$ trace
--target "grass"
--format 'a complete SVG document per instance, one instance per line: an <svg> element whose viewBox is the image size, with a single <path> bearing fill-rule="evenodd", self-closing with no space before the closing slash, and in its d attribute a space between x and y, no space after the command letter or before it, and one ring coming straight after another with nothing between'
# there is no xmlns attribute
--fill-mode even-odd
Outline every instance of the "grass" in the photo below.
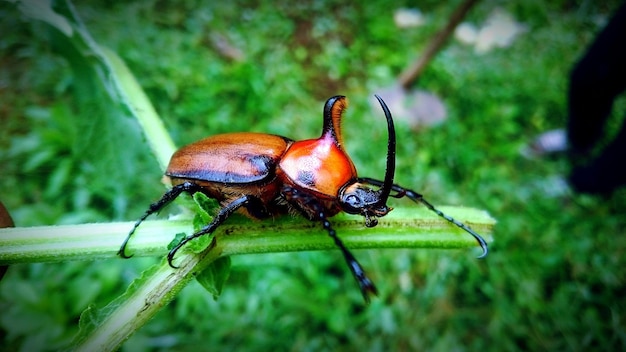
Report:
<svg viewBox="0 0 626 352"><path fill-rule="evenodd" d="M434 204L465 205L488 210L498 221L489 257L479 262L467 251L397 249L359 250L356 254L378 283L380 296L365 308L336 251L241 256L233 258L233 270L225 289L217 302L197 283L190 284L161 312L122 346L127 350L267 349L426 350L619 350L626 346L625 262L626 203L623 189L607 199L556 191L554 180L568 172L564 159L524 159L518 150L537 134L566 122L565 95L569 70L617 2L600 5L591 2L483 1L467 19L480 24L495 6L502 6L530 27L511 47L479 55L454 40L430 65L418 86L442 97L450 113L446 124L417 132L398 125L398 183L420 190ZM237 130L270 132L298 139L318 136L322 104L331 94L346 94L352 101L344 124L346 146L362 175L380 177L384 166L385 133L379 110L371 110L367 99L381 87L388 86L442 24L451 8L435 1L419 4L428 21L425 27L401 31L392 24L393 6L375 1L357 5L319 1L299 5L238 3L198 6L190 2L141 2L130 4L112 4L93 1L76 6L92 36L124 59L155 106L178 146L212 134ZM54 34L43 24L23 21L11 4L1 3L0 12L3 37L0 41L0 162L0 197L19 226L134 220L163 192L159 169L133 120L113 116L106 99L72 66ZM123 292L130 282L157 258L143 258L129 261L107 260L12 266L0 284L2 349L60 349L74 336L78 314L91 303L101 307ZM219 55L213 42L218 34L244 53L242 60Z"/></svg>

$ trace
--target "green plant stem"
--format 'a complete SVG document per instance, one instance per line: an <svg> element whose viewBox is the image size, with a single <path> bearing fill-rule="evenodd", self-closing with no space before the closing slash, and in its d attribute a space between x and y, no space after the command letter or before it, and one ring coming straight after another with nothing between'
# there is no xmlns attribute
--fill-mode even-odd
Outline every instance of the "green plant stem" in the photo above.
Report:
<svg viewBox="0 0 626 352"><path fill-rule="evenodd" d="M219 228L209 248L198 254L184 254L182 250L176 261L177 269L172 269L164 259L156 270L139 279L136 288L129 288L128 293L118 298L105 308L105 319L94 322L81 333L73 347L81 351L104 350L116 350L131 335L140 328L178 293L196 273L200 272L220 257L239 254L331 249L336 248L318 224L298 218L288 218L273 222L261 222L238 218ZM376 228L365 228L360 217L341 215L333 218L333 225L348 248L409 248L413 247L448 248L476 247L475 239L427 210L408 207L395 209L390 215L381 220ZM153 254L155 246L166 252L165 246L176 231L190 229L190 222L172 221L165 230L159 230L164 221L147 221L136 233L129 248L136 255ZM471 226L490 241L495 220L483 211L467 208L442 207L444 211ZM155 234L159 239L152 245L146 244L142 237ZM107 250L110 256L119 248L115 247ZM120 244L124 237L116 235ZM80 322L86 319L84 314ZM122 223L127 226L132 224Z"/></svg>
<svg viewBox="0 0 626 352"><path fill-rule="evenodd" d="M133 225L133 221L113 223L28 227L22 227L0 230L0 264L8 264L42 262L58 262L72 260L90 260L114 257L126 235ZM154 221L146 221L142 226L133 240L133 245L141 249L141 255L157 255L165 252L168 242L172 240L174 234L178 232L189 232L191 228L189 221L174 221L156 220Z"/></svg>
<svg viewBox="0 0 626 352"><path fill-rule="evenodd" d="M132 229L133 222L30 227L0 229L0 265L31 262L52 262L72 260L89 260L114 257L128 232ZM413 207L396 209L380 221L376 228L364 228L362 217L341 215L332 218L332 224L349 248L464 248L477 246L472 237L426 210ZM319 224L297 217L291 218L287 217L273 221L254 221L241 217L234 217L217 231L225 255L310 250L325 250L335 248ZM137 230L128 247L130 252L137 256L165 255L167 247L176 233L184 232L188 234L192 231L191 220L151 220L143 223ZM490 234L495 221L482 211L468 208L442 207L443 211L465 222L483 235Z"/></svg>
<svg viewBox="0 0 626 352"><path fill-rule="evenodd" d="M174 270L164 261L152 272L147 280L138 279L141 283L139 288L121 296L109 305L110 309L104 320L96 323L94 327L88 329L89 333L84 336L80 336L72 347L74 351L116 351L126 339L146 323L182 289L193 276L193 274L200 271L219 257L219 251L207 250L198 255L187 255L178 263L179 267ZM85 311L81 317L81 324L85 318L90 311Z"/></svg>

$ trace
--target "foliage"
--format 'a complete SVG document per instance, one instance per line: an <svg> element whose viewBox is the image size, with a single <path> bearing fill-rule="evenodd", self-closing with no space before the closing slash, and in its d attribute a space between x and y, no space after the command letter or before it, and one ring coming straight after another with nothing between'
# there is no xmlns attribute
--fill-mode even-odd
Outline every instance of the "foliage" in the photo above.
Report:
<svg viewBox="0 0 626 352"><path fill-rule="evenodd" d="M435 203L463 204L487 209L499 220L490 256L479 262L464 252L399 250L366 250L357 253L378 283L381 297L365 308L349 274L336 264L342 259L336 252L235 256L230 280L217 301L195 282L186 287L175 300L123 346L128 350L247 348L378 350L382 349L451 350L617 350L626 347L624 315L626 204L623 190L605 199L554 191L558 177L568 172L564 160L530 160L520 157L519 149L537 134L566 123L565 94L569 70L617 2L557 1L483 1L467 19L479 24L495 6L503 6L530 27L511 47L480 55L454 41L430 64L419 86L443 97L450 114L446 124L417 133L398 125L398 183L417 188ZM405 30L394 27L389 2L372 1L355 4L328 1L264 3L230 2L206 4L160 1L117 3L90 1L76 6L92 36L121 56L139 80L179 146L214 133L238 130L264 131L302 139L317 135L322 104L328 96L342 92L352 99L345 125L347 147L362 175L379 176L384 165L385 130L375 123L379 111L370 110L367 98L392 81L443 23L451 8L433 0L421 5L428 21L424 28ZM109 98L93 86L91 74L78 73L49 27L23 19L12 2L0 2L0 163L0 196L19 226L136 219L161 192L160 173L134 123L109 106ZM2 345L5 350L60 349L74 336L78 314L89 302L102 307L155 259L12 266L0 285ZM228 58L216 48L216 35L242 51L243 59Z"/></svg>

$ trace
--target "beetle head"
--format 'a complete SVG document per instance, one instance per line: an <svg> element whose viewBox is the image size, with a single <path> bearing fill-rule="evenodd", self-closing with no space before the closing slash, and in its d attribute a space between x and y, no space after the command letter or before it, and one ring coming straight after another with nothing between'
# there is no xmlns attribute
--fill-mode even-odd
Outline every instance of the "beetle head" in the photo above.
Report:
<svg viewBox="0 0 626 352"><path fill-rule="evenodd" d="M376 94L376 98L379 102L384 112L387 121L388 129L387 159L385 177L381 188L377 190L372 189L357 179L343 187L340 191L339 195L339 199L342 209L346 212L352 214L359 214L365 217L365 224L368 228L376 226L378 222L377 218L386 215L393 208L387 207L386 203L392 189L395 172L396 138L393 120L390 111L382 99Z"/></svg>
<svg viewBox="0 0 626 352"><path fill-rule="evenodd" d="M354 182L344 187L340 193L340 201L342 208L346 213L353 214L358 214L364 216L366 227L372 227L376 226L378 222L377 218L385 215L393 209L386 205L386 201L381 202L381 190L374 190L367 186L359 182Z"/></svg>

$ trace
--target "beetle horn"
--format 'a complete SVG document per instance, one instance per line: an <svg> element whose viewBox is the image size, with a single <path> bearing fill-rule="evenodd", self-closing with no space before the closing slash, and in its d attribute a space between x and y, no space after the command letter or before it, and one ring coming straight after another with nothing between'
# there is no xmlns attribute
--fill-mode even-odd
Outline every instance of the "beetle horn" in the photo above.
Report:
<svg viewBox="0 0 626 352"><path fill-rule="evenodd" d="M396 136L395 129L391 113L387 106L381 97L377 95L374 95L379 102L384 112L387 121L388 129L387 161L386 166L386 171L383 185L381 189L379 204L381 205L385 205L391 191L393 184L395 172L396 141Z"/></svg>
<svg viewBox="0 0 626 352"><path fill-rule="evenodd" d="M322 135L330 134L339 148L343 149L343 142L341 128L341 119L343 111L347 108L347 101L345 96L338 95L330 98L325 102L323 117L324 115L323 130Z"/></svg>

